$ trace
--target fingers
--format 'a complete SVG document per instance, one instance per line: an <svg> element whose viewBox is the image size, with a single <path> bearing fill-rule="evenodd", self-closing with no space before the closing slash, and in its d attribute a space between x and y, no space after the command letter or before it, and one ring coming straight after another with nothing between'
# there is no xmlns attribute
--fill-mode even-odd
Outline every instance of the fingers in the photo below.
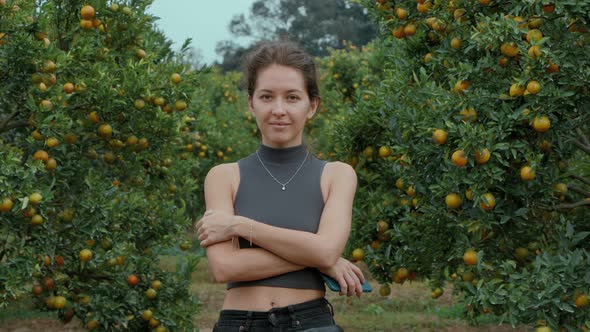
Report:
<svg viewBox="0 0 590 332"><path fill-rule="evenodd" d="M353 275L354 274L349 271L347 271L344 273L344 277L346 281L348 287L346 295L348 296L352 296L355 292L356 288L356 283L354 279L355 279Z"/></svg>
<svg viewBox="0 0 590 332"><path fill-rule="evenodd" d="M348 291L348 285L344 277L342 275L339 279L338 277L338 282L340 286L340 290L341 288L339 295L343 295L347 293Z"/></svg>
<svg viewBox="0 0 590 332"><path fill-rule="evenodd" d="M356 276L358 277L361 284L365 283L365 281L366 281L361 269L357 266L353 264L352 265L352 269Z"/></svg>

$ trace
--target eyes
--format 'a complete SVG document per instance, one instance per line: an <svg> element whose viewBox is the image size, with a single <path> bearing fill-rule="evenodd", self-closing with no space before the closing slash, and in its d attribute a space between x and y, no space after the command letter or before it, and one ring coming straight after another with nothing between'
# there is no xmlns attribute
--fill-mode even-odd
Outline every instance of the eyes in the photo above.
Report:
<svg viewBox="0 0 590 332"><path fill-rule="evenodd" d="M301 99L298 95L294 94L290 94L286 96L286 100L289 102L296 102L300 100ZM273 99L273 95L264 93L266 94L259 95L259 99L265 102L268 102L272 100Z"/></svg>

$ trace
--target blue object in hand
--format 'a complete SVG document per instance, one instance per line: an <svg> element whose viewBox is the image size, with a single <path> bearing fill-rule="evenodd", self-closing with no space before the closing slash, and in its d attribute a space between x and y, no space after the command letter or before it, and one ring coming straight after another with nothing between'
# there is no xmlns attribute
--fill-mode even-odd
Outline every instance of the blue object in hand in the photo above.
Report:
<svg viewBox="0 0 590 332"><path fill-rule="evenodd" d="M340 292L341 290L339 283L334 279L327 275L323 273L321 273L322 276L326 285L327 285L329 289L336 292ZM372 292L372 288L367 279L365 279L365 281L362 285L362 291L365 292Z"/></svg>

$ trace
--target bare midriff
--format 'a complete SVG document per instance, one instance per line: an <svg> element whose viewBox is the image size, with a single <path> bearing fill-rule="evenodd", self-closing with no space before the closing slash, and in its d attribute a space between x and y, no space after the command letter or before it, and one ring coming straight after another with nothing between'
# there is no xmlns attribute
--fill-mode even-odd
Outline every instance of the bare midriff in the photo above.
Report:
<svg viewBox="0 0 590 332"><path fill-rule="evenodd" d="M250 286L248 287L237 287L229 289L226 293L222 310L229 310L268 311L276 307L282 307L322 298L325 296L325 292L320 290L306 289L298 289L277 287L261 286Z"/></svg>

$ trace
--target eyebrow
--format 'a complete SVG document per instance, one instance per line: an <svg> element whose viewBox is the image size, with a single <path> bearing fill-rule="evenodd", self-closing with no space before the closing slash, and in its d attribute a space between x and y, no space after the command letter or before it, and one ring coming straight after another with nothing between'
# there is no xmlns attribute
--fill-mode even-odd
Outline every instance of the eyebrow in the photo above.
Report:
<svg viewBox="0 0 590 332"><path fill-rule="evenodd" d="M292 89L285 91L288 93L296 92L303 93L303 91L298 89ZM265 92L270 93L274 92L274 91L266 89L261 89L257 91L261 92Z"/></svg>

